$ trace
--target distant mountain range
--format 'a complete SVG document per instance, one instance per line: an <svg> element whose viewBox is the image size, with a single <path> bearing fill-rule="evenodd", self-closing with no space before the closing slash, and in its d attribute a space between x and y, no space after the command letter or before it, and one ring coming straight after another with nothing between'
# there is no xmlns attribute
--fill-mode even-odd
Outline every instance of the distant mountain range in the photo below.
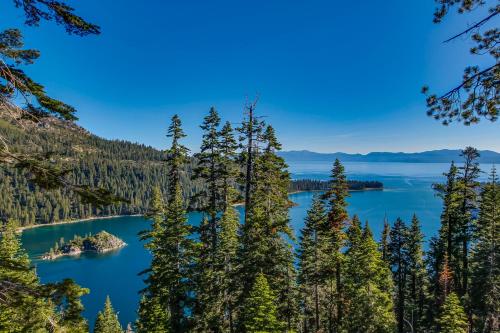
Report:
<svg viewBox="0 0 500 333"><path fill-rule="evenodd" d="M415 163L449 163L452 161L459 162L463 159L460 156L460 150L454 150L442 149L415 153L393 152L373 152L366 154L351 154L339 152L335 153L319 153L306 150L296 151L285 151L278 153L288 162L311 161L320 161L329 162L333 161L337 158L343 162L392 162ZM500 164L500 153L488 150L482 150L480 153L479 163L489 163Z"/></svg>

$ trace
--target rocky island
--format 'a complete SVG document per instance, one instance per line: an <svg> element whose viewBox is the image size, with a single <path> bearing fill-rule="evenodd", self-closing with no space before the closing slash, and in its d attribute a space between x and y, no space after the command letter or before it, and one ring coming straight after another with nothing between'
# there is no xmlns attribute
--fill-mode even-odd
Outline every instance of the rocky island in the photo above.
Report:
<svg viewBox="0 0 500 333"><path fill-rule="evenodd" d="M90 235L83 237L75 235L73 239L67 242L62 239L48 252L42 255L41 259L46 260L53 260L63 256L69 256L78 255L85 252L90 252L103 253L121 248L127 245L123 240L105 231L102 231L94 235Z"/></svg>

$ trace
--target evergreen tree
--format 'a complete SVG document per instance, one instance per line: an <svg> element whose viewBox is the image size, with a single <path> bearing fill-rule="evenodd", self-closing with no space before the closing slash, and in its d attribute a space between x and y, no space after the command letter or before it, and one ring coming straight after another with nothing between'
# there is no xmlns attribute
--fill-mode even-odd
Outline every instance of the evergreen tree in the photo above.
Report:
<svg viewBox="0 0 500 333"><path fill-rule="evenodd" d="M445 252L447 255L448 263L453 271L459 272L461 268L459 236L460 228L460 216L459 212L460 198L458 176L458 169L452 161L449 172L444 174L447 179L446 184L437 184L433 186L438 192L439 196L443 199L443 211L441 215L441 226L439 232L439 244L436 244L436 249L440 249L439 253L436 252L434 275L434 283L437 287L437 278L443 262Z"/></svg>
<svg viewBox="0 0 500 333"><path fill-rule="evenodd" d="M197 160L197 166L194 170L193 179L202 179L206 185L206 189L202 192L197 194L196 198L202 201L200 210L207 214L209 218L209 227L208 229L210 245L210 252L214 255L217 244L217 216L223 207L224 198L222 197L221 182L221 154L219 126L221 120L215 108L212 107L200 127L203 131L202 143L200 148L200 152L194 155Z"/></svg>
<svg viewBox="0 0 500 333"><path fill-rule="evenodd" d="M500 256L498 255L500 239L500 187L495 169L493 166L489 182L484 185L481 195L479 216L474 234L476 244L473 249L472 260L471 297L473 311L477 330L481 332L497 332L500 328L499 317L500 319Z"/></svg>
<svg viewBox="0 0 500 333"><path fill-rule="evenodd" d="M389 252L390 254L389 258L396 290L395 293L395 308L399 333L403 333L405 324L405 311L406 305L407 285L408 263L408 250L406 240L408 231L404 222L398 217L392 228L390 234Z"/></svg>
<svg viewBox="0 0 500 333"><path fill-rule="evenodd" d="M328 297L330 306L329 315L330 319L329 332L338 331L342 321L343 313L342 269L343 261L344 260L342 250L345 244L345 232L344 230L345 224L348 220L347 205L346 199L349 195L348 189L349 189L343 166L337 158L334 163L330 178L331 186L329 190L325 193L323 198L327 200L328 208L327 223L325 227L329 238L329 249L330 257L326 262L324 266L324 274L329 277L330 291ZM331 279L335 280L335 284L333 287ZM331 311L335 308L335 312Z"/></svg>
<svg viewBox="0 0 500 333"><path fill-rule="evenodd" d="M382 232L379 248L382 255L382 259L386 262L389 262L389 258L388 247L390 232L390 226L386 216L384 219L383 231Z"/></svg>
<svg viewBox="0 0 500 333"><path fill-rule="evenodd" d="M162 314L160 318L168 320L168 331L175 332L182 332L187 330L188 324L185 311L190 302L190 272L192 261L193 241L190 237L191 233L191 228L188 224L182 195L180 178L186 158L187 150L180 142L185 135L181 127L181 122L178 116L174 114L167 136L172 139L171 147L167 151L167 166L169 182L166 206L161 210L161 199L157 197L159 192L155 190L157 198L153 201L153 229L144 233L145 237L151 238L150 245L153 257L149 275L146 281L147 286L144 291L144 302L140 302L142 307L153 306L154 314ZM149 324L153 325L153 333L166 325L163 321L157 323L158 327L153 323L147 323L141 322L141 315L137 327L143 327L147 328ZM139 314L146 314L150 318L149 311L145 309L140 309Z"/></svg>
<svg viewBox="0 0 500 333"><path fill-rule="evenodd" d="M256 275L255 281L247 299L246 299L244 304L243 325L246 333L275 333L282 332L285 326L285 323L279 320L277 314L276 299L273 291L270 287L264 274L260 273Z"/></svg>
<svg viewBox="0 0 500 333"><path fill-rule="evenodd" d="M460 206L459 210L460 214L459 239L461 242L461 270L455 272L455 281L457 284L457 291L459 296L463 296L467 295L469 288L468 288L470 268L469 265L469 249L474 221L473 212L477 207L477 190L480 184L477 180L481 172L478 161L479 153L477 149L471 147L467 147L460 153L464 160L464 165L458 168L460 171L458 176L460 197Z"/></svg>
<svg viewBox="0 0 500 333"><path fill-rule="evenodd" d="M425 312L424 306L426 299L426 272L424 262L424 255L422 247L424 240L419 221L416 215L414 215L407 234L406 244L408 253L408 261L407 265L408 273L408 291L406 309L405 311L406 315L405 322L410 324L413 332L422 332L425 326L424 318Z"/></svg>
<svg viewBox="0 0 500 333"><path fill-rule="evenodd" d="M109 296L107 296L103 310L99 312L94 326L94 333L122 333L123 330L119 322L118 317L113 308Z"/></svg>
<svg viewBox="0 0 500 333"><path fill-rule="evenodd" d="M88 332L87 324L81 315L83 308L79 298L89 291L80 287L71 280L67 279L59 283L41 285L35 271L32 267L27 255L21 246L19 236L16 232L17 223L9 219L1 228L0 237L0 332L50 332L57 331L79 333Z"/></svg>
<svg viewBox="0 0 500 333"><path fill-rule="evenodd" d="M321 267L321 263L326 260L328 255L325 251L327 249L325 241L329 240L323 236L325 236L323 231L326 220L326 214L323 202L319 196L314 196L311 208L308 210L304 228L301 230L300 243L298 251L299 265L299 273L298 277L300 286L300 294L303 322L303 326L306 332L318 332L322 326L321 321L323 320L321 312L321 307L324 302L324 287Z"/></svg>
<svg viewBox="0 0 500 333"><path fill-rule="evenodd" d="M437 324L439 328L439 332L444 333L466 333L468 328L467 317L456 293L452 292L446 298L443 305L442 305L439 317L437 319Z"/></svg>
<svg viewBox="0 0 500 333"><path fill-rule="evenodd" d="M276 138L272 127L268 126L263 136L264 148L262 153L254 157L253 173L252 199L246 209L247 221L242 225L238 260L239 266L238 277L242 292L240 298L245 299L257 274L261 272L265 275L272 289L276 292L278 308L278 318L287 322L289 329L296 324L296 316L297 310L294 259L291 245L288 240L293 238L292 232L290 228L288 211L291 204L288 197L289 174L286 170L286 165L283 159L275 154L281 147ZM243 305L243 300L238 302Z"/></svg>
<svg viewBox="0 0 500 333"><path fill-rule="evenodd" d="M391 275L387 264L383 261L368 225L362 231L359 220L355 215L347 232L348 237L344 278L345 288L346 311L341 328L347 332L393 332L395 324L395 319L393 309L393 303L391 298L392 284Z"/></svg>

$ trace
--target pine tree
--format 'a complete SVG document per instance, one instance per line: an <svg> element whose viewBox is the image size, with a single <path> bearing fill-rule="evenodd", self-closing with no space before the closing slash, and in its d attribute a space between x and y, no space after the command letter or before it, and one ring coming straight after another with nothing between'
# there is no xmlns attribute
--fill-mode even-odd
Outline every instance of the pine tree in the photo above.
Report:
<svg viewBox="0 0 500 333"><path fill-rule="evenodd" d="M434 276L437 278L439 271L443 262L445 251L448 258L448 263L453 271L460 271L461 262L460 259L460 246L459 242L460 220L459 214L460 198L458 176L458 169L452 161L449 172L444 174L447 179L446 184L436 184L434 187L443 200L443 211L441 215L441 226L439 232L439 244L436 244L436 249L441 249L439 255L436 251L435 265ZM437 284L437 279L434 283Z"/></svg>
<svg viewBox="0 0 500 333"><path fill-rule="evenodd" d="M379 248L382 255L382 259L387 262L389 262L388 245L390 233L390 226L386 216L384 219L383 231L382 232Z"/></svg>
<svg viewBox="0 0 500 333"><path fill-rule="evenodd" d="M286 165L283 159L275 154L281 147L277 141L272 127L268 126L263 136L264 147L263 152L254 158L251 197L250 206L246 206L247 221L242 225L238 261L239 266L238 277L242 292L240 299L245 299L257 274L261 272L265 275L272 289L276 292L278 308L278 315L280 320L285 320L290 328L295 325L297 311L294 258L291 245L288 240L293 238L292 232L290 228L288 210L291 204L288 198L289 174L286 170Z"/></svg>
<svg viewBox="0 0 500 333"><path fill-rule="evenodd" d="M277 308L275 304L276 300L273 290L270 287L264 274L260 273L256 275L255 281L247 299L245 300L243 312L243 326L246 333L275 333L282 332L285 326L285 323L277 319Z"/></svg>
<svg viewBox="0 0 500 333"><path fill-rule="evenodd" d="M323 198L328 201L328 210L326 230L330 239L330 242L328 251L331 257L326 263L324 267L325 274L335 281L335 286L331 285L332 281L329 281L330 287L330 292L328 296L331 309L329 310L330 324L328 330L329 332L338 331L343 318L343 295L342 276L343 254L341 250L344 247L346 238L344 230L345 224L348 220L347 205L346 199L349 195L348 189L349 189L343 166L337 158L334 163L330 178L331 188L324 194ZM334 306L336 312L332 312Z"/></svg>
<svg viewBox="0 0 500 333"><path fill-rule="evenodd" d="M196 292L196 303L194 310L196 328L201 331L217 332L221 330L223 314L222 299L220 284L220 274L216 260L216 255L218 244L219 217L224 205L221 165L220 137L219 133L220 117L213 106L200 127L203 131L202 142L199 153L195 154L197 164L192 178L202 180L204 187L193 199L200 202L200 210L205 215L198 229L199 241L197 245L196 266L194 273L194 280Z"/></svg>
<svg viewBox="0 0 500 333"><path fill-rule="evenodd" d="M168 290L164 289L161 279L161 273L164 268L164 259L161 241L161 237L164 232L165 204L163 200L161 191L158 187L154 187L152 193L152 197L148 214L146 216L152 220L152 229L140 232L141 240L147 241L145 247L151 252L152 256L151 267L140 273L141 275L148 274L145 282L147 287L141 292L143 296L141 299L138 312L138 320L136 323L137 332L168 332L170 319L168 307L161 307L162 300L168 299Z"/></svg>
<svg viewBox="0 0 500 333"><path fill-rule="evenodd" d="M179 142L185 135L181 127L181 122L178 116L174 114L167 136L172 139L171 147L167 151L167 166L169 182L166 206L161 210L161 199L156 191L156 197L153 201L153 229L145 233L145 237L150 237L151 250L153 257L149 275L146 281L147 285L143 293L144 297L141 307L153 306L154 314L159 315L161 319L168 319L168 325L162 321L157 323L157 328L153 322L142 322L141 314L150 318L149 311L145 308L139 311L139 318L138 329L142 327L151 329L154 333L167 325L168 329L164 331L181 332L187 330L188 325L185 310L190 301L190 270L193 261L192 257L194 246L193 241L190 237L192 228L187 224L187 218L182 194L180 177L186 160L187 149Z"/></svg>
<svg viewBox="0 0 500 333"><path fill-rule="evenodd" d="M404 222L398 217L392 228L390 234L389 252L390 254L389 258L391 267L393 274L393 278L396 290L395 293L395 309L397 320L399 333L404 333L404 327L407 287L408 261L408 250L406 242L406 239L408 231Z"/></svg>
<svg viewBox="0 0 500 333"><path fill-rule="evenodd" d="M424 328L424 317L425 311L424 307L426 299L426 273L424 261L424 255L422 247L424 239L421 230L420 223L416 215L414 215L407 234L406 243L408 254L408 261L407 265L408 269L408 289L407 302L405 311L406 315L405 321L410 324L413 332L421 332Z"/></svg>
<svg viewBox="0 0 500 333"><path fill-rule="evenodd" d="M233 130L229 122L225 122L220 134L221 165L222 193L223 204L222 215L220 220L219 241L216 254L217 267L220 273L220 279L219 284L222 291L222 331L235 332L235 313L237 298L236 271L238 243L238 232L240 224L239 218L239 214L233 206L237 199L237 190L234 188L239 171L236 160L236 151L238 146L234 137Z"/></svg>
<svg viewBox="0 0 500 333"><path fill-rule="evenodd" d="M209 230L210 252L214 255L217 244L217 215L222 210L224 199L222 196L220 177L222 173L220 169L221 158L219 125L221 120L215 108L213 106L205 118L203 123L200 127L203 131L202 143L200 148L200 152L194 155L197 161L197 166L194 170L193 178L203 180L207 188L195 196L202 201L201 210L209 216Z"/></svg>
<svg viewBox="0 0 500 333"><path fill-rule="evenodd" d="M228 207L221 217L219 238L220 240L217 255L217 261L222 271L220 282L220 287L222 291L222 331L235 332L235 310L237 307L237 287L235 281L236 268L237 262L236 260L238 245L239 213L231 206Z"/></svg>
<svg viewBox="0 0 500 333"><path fill-rule="evenodd" d="M326 222L326 214L323 202L319 196L314 196L311 208L308 210L304 228L301 230L300 243L298 251L299 265L299 273L300 295L304 329L308 332L316 332L320 330L322 317L321 310L321 306L324 302L324 294L321 264L327 257L325 241L328 239L324 237L323 229Z"/></svg>
<svg viewBox="0 0 500 333"><path fill-rule="evenodd" d="M457 285L458 296L465 296L468 292L468 287L470 270L469 263L469 248L474 221L473 212L477 207L477 191L479 184L477 180L481 172L478 161L479 153L477 149L471 147L467 147L460 153L464 160L464 165L458 168L460 171L458 176L460 197L460 206L459 211L460 213L459 238L461 242L461 270L455 272L455 281Z"/></svg>
<svg viewBox="0 0 500 333"><path fill-rule="evenodd" d="M99 312L94 326L94 333L122 333L123 330L119 322L118 317L113 308L109 296L107 296L103 310Z"/></svg>
<svg viewBox="0 0 500 333"><path fill-rule="evenodd" d="M474 238L476 243L472 253L472 266L471 295L472 307L475 318L475 325L479 332L495 332L499 330L500 306L500 256L498 255L500 239L500 185L497 177L496 170L493 166L491 173L489 182L484 185L481 195L479 216L474 234Z"/></svg>
<svg viewBox="0 0 500 333"><path fill-rule="evenodd" d="M468 325L467 321L467 317L456 293L452 292L446 298L441 308L440 316L437 319L437 324L439 328L439 332L444 333L466 333Z"/></svg>
<svg viewBox="0 0 500 333"><path fill-rule="evenodd" d="M362 231L359 219L355 215L347 231L348 237L344 277L345 291L346 311L342 325L342 329L347 332L393 332L395 324L395 319L393 309L393 303L391 298L392 284L391 275L387 264L383 261L368 225Z"/></svg>
<svg viewBox="0 0 500 333"><path fill-rule="evenodd" d="M81 315L83 307L79 298L89 291L80 287L71 280L67 279L57 283L41 285L35 271L32 267L29 258L22 248L16 229L18 224L13 220L9 220L1 227L0 238L0 332L41 332L64 331L75 333L88 332L87 324Z"/></svg>

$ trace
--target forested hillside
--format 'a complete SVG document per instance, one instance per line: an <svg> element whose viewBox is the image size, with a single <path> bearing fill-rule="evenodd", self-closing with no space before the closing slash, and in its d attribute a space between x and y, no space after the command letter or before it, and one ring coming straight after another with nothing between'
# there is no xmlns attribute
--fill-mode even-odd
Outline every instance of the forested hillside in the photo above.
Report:
<svg viewBox="0 0 500 333"><path fill-rule="evenodd" d="M100 207L82 202L81 198L67 189L63 188L47 191L29 182L23 171L4 166L0 167L0 219L14 218L24 226L100 216L142 214L146 212L152 194L151 190L155 185L165 190L168 185L164 161L165 153L151 147L120 140L106 140L90 133L79 126L53 118L48 118L37 124L26 123L22 125L29 127L28 131L19 127L19 123L10 121L5 117L0 122L0 135L8 139L14 146L28 148L40 154L53 153L54 163L60 164L68 170L68 179L73 183L105 188L127 200L121 203ZM192 178L195 160L191 158L182 177L184 198L189 199L203 187L200 182ZM290 183L289 191L326 190L330 183L312 180L296 180ZM350 190L363 190L369 188L383 189L381 182L349 181ZM189 202L190 208L196 209L199 203Z"/></svg>
<svg viewBox="0 0 500 333"><path fill-rule="evenodd" d="M129 201L100 208L87 204L83 204L81 198L64 188L47 191L29 183L23 171L1 166L0 174L0 219L16 218L22 226L98 216L143 213L148 205L152 187L157 185L164 189L167 185L165 166L161 162L165 157L162 152L153 148L124 141L102 139L75 125L52 118L47 119L36 125L27 123L28 131L20 128L4 117L0 122L0 134L14 146L26 148L38 153L54 153L54 163L61 165L69 170L67 177L71 182L105 188ZM196 190L196 182L183 177L182 181L190 186L183 186L185 197L191 196ZM191 170L191 163L186 168Z"/></svg>

